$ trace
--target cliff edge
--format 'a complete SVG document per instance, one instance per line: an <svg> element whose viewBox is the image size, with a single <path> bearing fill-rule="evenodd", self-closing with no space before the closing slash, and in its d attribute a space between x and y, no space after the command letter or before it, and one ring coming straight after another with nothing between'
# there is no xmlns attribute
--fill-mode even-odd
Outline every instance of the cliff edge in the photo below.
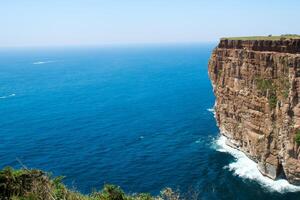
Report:
<svg viewBox="0 0 300 200"><path fill-rule="evenodd" d="M216 99L215 107L217 123L222 134L228 138L227 143L231 146L242 151L249 157L258 163L258 167L262 174L273 179L280 177L286 178L291 183L300 185L300 104L299 100L300 88L300 38L262 39L230 39L223 38L213 52L209 62L209 73L213 86Z"/></svg>

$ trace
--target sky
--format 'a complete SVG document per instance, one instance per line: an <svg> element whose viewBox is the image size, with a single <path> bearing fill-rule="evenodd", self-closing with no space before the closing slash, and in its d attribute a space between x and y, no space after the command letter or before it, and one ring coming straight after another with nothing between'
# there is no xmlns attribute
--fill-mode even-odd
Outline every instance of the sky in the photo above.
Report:
<svg viewBox="0 0 300 200"><path fill-rule="evenodd" d="M0 0L0 47L25 46L64 46L75 45L79 46L90 45L162 43L181 43L216 42L220 37L231 36L266 35L272 34L277 35L289 33L300 34L300 0L190 0Z"/></svg>

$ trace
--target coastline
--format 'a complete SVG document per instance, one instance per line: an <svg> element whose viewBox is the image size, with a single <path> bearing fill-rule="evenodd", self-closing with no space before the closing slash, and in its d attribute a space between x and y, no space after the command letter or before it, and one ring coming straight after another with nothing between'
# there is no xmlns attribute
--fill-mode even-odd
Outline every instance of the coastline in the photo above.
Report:
<svg viewBox="0 0 300 200"><path fill-rule="evenodd" d="M213 145L215 149L220 152L228 153L234 157L236 160L223 168L230 171L235 175L241 178L256 182L264 188L271 192L277 192L282 194L289 192L300 192L300 187L289 183L286 179L278 179L274 180L264 175L259 171L258 167L258 163L253 160L249 157L243 152L239 150L228 145L228 139L221 131L219 137L215 140Z"/></svg>
<svg viewBox="0 0 300 200"><path fill-rule="evenodd" d="M246 179L257 182L261 186L266 189L270 192L277 192L283 194L289 192L300 192L300 187L289 183L286 179L282 179L278 178L274 180L265 175L259 170L258 163L244 152L239 149L231 142L229 136L228 138L229 133L226 133L218 123L216 123L219 128L220 132L218 137L213 141L213 148L217 151L227 153L234 157L236 160L223 168L230 171L235 175L241 178ZM214 107L207 110L213 113L215 120L216 118L216 113L215 108L215 104Z"/></svg>

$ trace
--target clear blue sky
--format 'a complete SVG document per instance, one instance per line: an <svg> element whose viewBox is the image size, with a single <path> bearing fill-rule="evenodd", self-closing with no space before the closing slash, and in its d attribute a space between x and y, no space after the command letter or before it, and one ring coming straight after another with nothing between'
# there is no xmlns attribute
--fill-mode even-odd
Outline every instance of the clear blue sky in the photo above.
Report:
<svg viewBox="0 0 300 200"><path fill-rule="evenodd" d="M93 45L126 43L160 43L205 42L216 41L223 36L233 36L278 34L287 33L300 33L300 0L196 0L1 0L0 5L0 46L40 46L73 45Z"/></svg>

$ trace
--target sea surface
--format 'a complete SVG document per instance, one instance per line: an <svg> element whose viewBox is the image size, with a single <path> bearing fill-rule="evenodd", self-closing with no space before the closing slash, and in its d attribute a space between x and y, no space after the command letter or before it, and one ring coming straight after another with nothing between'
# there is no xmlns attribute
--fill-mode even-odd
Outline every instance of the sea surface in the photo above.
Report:
<svg viewBox="0 0 300 200"><path fill-rule="evenodd" d="M300 199L300 189L288 184L285 180L272 181L260 175L255 164L241 153L227 147L224 143L225 138L220 137L213 113L214 97L207 71L208 60L211 52L216 44L188 44L184 45L164 45L122 46L79 48L0 49L0 167L11 166L18 168L25 166L52 172L54 176L59 175L67 176L64 181L67 185L84 193L99 189L106 183L120 185L127 193L146 192L156 195L166 186L178 191L188 199L257 199Z"/></svg>

